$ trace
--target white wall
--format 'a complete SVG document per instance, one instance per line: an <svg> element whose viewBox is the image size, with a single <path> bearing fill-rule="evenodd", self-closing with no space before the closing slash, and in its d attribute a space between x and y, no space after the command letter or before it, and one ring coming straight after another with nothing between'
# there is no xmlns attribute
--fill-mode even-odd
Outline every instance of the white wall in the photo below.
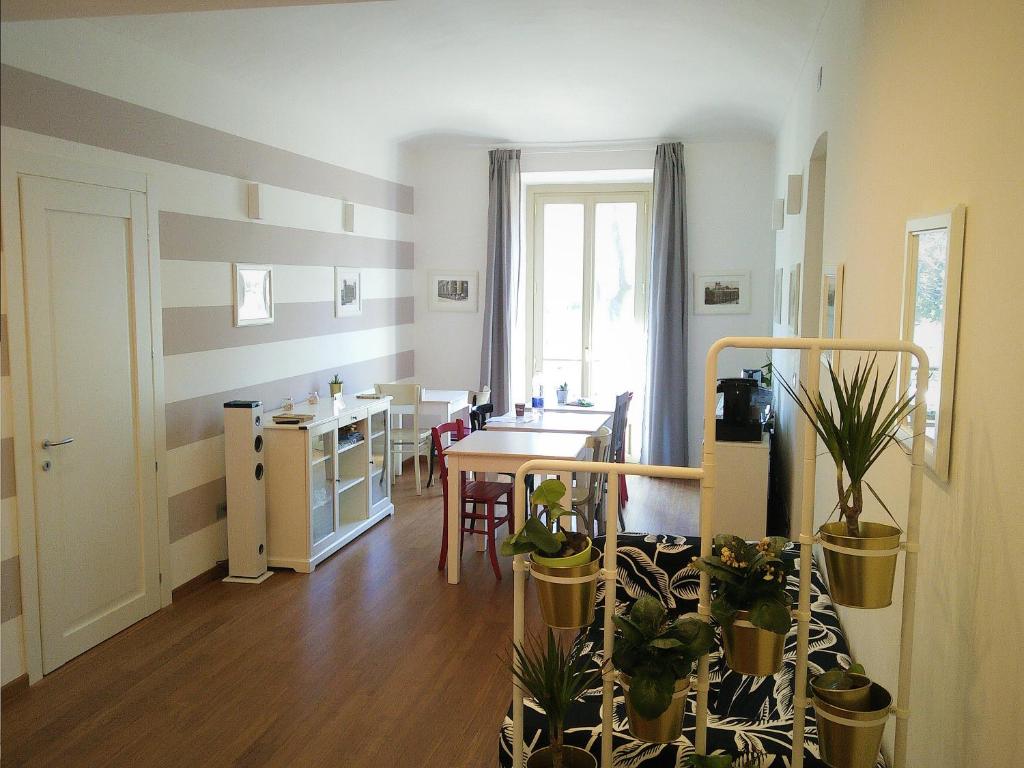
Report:
<svg viewBox="0 0 1024 768"><path fill-rule="evenodd" d="M769 143L686 143L687 204L689 271L750 270L753 295L750 315L694 315L691 305L688 362L690 461L699 464L702 418L704 360L711 342L724 335L767 335L771 334L773 239L769 225L774 149ZM472 386L478 385L482 312L467 314L429 312L426 306L427 272L437 267L479 270L482 289L486 275L487 148L421 147L411 152L410 166L416 195L415 235L418 296L416 315L417 378L427 386ZM592 172L653 168L654 151L627 146L620 150L523 150L522 167L524 173L565 171ZM722 355L721 375L738 375L741 367L762 365L764 354L733 351ZM639 425L641 413L631 415Z"/></svg>
<svg viewBox="0 0 1024 768"><path fill-rule="evenodd" d="M1024 748L1019 727L1024 698L1018 651L1024 631L1024 568L1020 555L1024 524L1020 513L1024 484L1019 446L1022 419L1008 384L1024 377L1017 294L1024 285L1021 244L1024 240L1024 141L1020 121L1024 76L1024 6L1013 0L973 3L916 0L900 3L844 2L830 5L779 139L775 189L782 196L787 173L805 173L816 138L828 131L824 261L847 265L843 336L891 338L898 334L903 258L903 229L907 219L965 203L967 214L957 376L949 483L926 476L924 488L909 766L1015 765ZM880 611L840 610L854 653L872 676L892 690L895 681L902 584L897 580L895 606ZM876 465L870 480L898 517L905 520L909 460L894 449ZM778 264L787 266L803 258L803 216L789 218L778 240ZM834 505L834 475L826 461L819 461L816 510L818 523ZM816 91L817 66L823 65L823 88ZM882 521L884 513L874 509L869 516Z"/></svg>

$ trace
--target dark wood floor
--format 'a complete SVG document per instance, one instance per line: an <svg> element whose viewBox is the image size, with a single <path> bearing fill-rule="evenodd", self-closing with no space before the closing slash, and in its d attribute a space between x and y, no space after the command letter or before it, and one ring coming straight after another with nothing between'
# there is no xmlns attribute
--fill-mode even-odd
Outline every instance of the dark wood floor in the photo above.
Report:
<svg viewBox="0 0 1024 768"><path fill-rule="evenodd" d="M499 658L511 636L511 566L503 560L504 580L496 583L485 556L466 547L462 585L450 587L436 568L441 524L440 490L436 485L417 498L408 472L396 488L396 514L333 556L308 576L281 571L260 587L211 582L64 666L3 707L0 729L0 760L3 766L365 766L483 767L496 765L498 728L510 698L510 679ZM628 529L696 533L697 487L634 478L627 513Z"/></svg>

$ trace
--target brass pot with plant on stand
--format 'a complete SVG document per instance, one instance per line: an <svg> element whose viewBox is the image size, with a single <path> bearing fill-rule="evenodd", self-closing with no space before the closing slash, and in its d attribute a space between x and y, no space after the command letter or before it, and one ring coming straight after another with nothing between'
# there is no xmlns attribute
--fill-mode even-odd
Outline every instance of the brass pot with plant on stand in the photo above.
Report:
<svg viewBox="0 0 1024 768"><path fill-rule="evenodd" d="M819 747L822 759L834 768L873 768L876 764L882 737L889 715L891 696L884 688L868 679L860 665L854 665L847 669L837 667L813 678L809 683L817 727Z"/></svg>
<svg viewBox="0 0 1024 768"><path fill-rule="evenodd" d="M781 555L788 541L781 537L768 537L753 545L735 535L721 534L715 536L712 556L694 559L695 567L709 574L716 583L716 594L710 606L711 613L721 625L726 662L731 669L742 674L761 676L773 675L781 669L785 638L791 626L790 598L786 590L787 579L793 569L792 562Z"/></svg>
<svg viewBox="0 0 1024 768"><path fill-rule="evenodd" d="M632 607L627 616L615 615L613 619L618 629L612 659L625 699L629 732L639 740L660 743L669 743L679 740L694 663L714 647L714 632L710 624L691 614L670 621L664 607L658 599L651 596L642 596Z"/></svg>
<svg viewBox="0 0 1024 768"><path fill-rule="evenodd" d="M860 608L880 608L890 605L902 530L898 526L859 520L865 508L865 487L892 518L891 512L866 479L867 472L889 446L897 441L897 431L915 406L909 391L897 395L890 405L888 400L895 373L895 365L882 386L874 354L865 360L859 361L850 379L838 377L829 364L834 404L828 403L820 392L812 398L804 387L802 397L780 376L778 380L814 426L835 464L839 522L825 522L819 530L832 599L836 604Z"/></svg>
<svg viewBox="0 0 1024 768"><path fill-rule="evenodd" d="M529 554L542 616L548 626L559 629L574 629L589 625L594 619L597 580L600 566L600 553L592 545L591 539L584 533L560 530L557 525L558 519L572 514L560 505L566 489L560 480L550 479L541 483L531 496L531 504L545 506L536 515L529 518L521 529L501 543L501 554L505 556Z"/></svg>

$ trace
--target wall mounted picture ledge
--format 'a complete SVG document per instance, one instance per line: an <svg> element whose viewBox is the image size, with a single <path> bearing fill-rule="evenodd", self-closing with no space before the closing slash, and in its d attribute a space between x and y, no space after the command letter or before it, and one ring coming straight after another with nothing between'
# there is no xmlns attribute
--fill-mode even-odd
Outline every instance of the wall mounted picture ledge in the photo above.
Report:
<svg viewBox="0 0 1024 768"><path fill-rule="evenodd" d="M748 314L750 310L750 271L720 271L707 273L694 273L693 283L694 287L693 305L695 314Z"/></svg>
<svg viewBox="0 0 1024 768"><path fill-rule="evenodd" d="M802 196L803 178L802 174L792 174L788 176L786 204L786 213L790 215L795 215L800 213L802 209Z"/></svg>

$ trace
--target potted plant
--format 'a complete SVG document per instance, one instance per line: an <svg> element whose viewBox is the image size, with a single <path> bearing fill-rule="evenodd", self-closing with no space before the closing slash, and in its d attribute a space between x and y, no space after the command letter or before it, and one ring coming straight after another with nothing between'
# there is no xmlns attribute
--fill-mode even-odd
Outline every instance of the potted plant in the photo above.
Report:
<svg viewBox="0 0 1024 768"><path fill-rule="evenodd" d="M681 734L683 717L693 664L699 657L708 653L714 645L714 631L708 623L691 614L670 621L659 599L643 595L632 607L627 616L615 615L613 619L618 629L612 657L625 697L629 731L634 737L646 741L664 743L676 741Z"/></svg>
<svg viewBox="0 0 1024 768"><path fill-rule="evenodd" d="M570 705L580 699L585 691L600 679L600 668L591 665L592 657L587 650L588 644L585 634L579 634L567 652L560 647L549 627L546 644L538 636L531 637L526 648L513 644L514 659L506 659L511 669L515 683L543 709L548 719L549 746L533 753L527 763L528 768L596 768L598 762L588 751L564 744L564 721Z"/></svg>
<svg viewBox="0 0 1024 768"><path fill-rule="evenodd" d="M721 623L726 660L729 667L738 673L761 676L773 675L781 669L784 640L791 626L790 599L786 591L787 578L793 569L792 563L780 556L787 542L783 537L768 537L753 545L735 535L717 535L714 540L713 554L705 558L695 558L694 566L709 574L717 583L716 594L710 605L711 614Z"/></svg>
<svg viewBox="0 0 1024 768"><path fill-rule="evenodd" d="M809 683L816 720L819 746L822 759L834 768L873 768L876 764L883 732L888 719L891 696L885 689L867 677L861 664L853 664L848 668L836 667L814 677Z"/></svg>
<svg viewBox="0 0 1024 768"><path fill-rule="evenodd" d="M564 382L556 388L556 399L558 404L564 405L567 400L568 387L566 382Z"/></svg>
<svg viewBox="0 0 1024 768"><path fill-rule="evenodd" d="M343 382L338 374L335 374L333 378L329 383L330 391L332 398L336 395L342 394Z"/></svg>
<svg viewBox="0 0 1024 768"><path fill-rule="evenodd" d="M835 464L840 521L824 523L819 530L825 557L826 569L833 601L841 605L863 608L877 608L890 606L901 530L898 526L862 521L865 486L892 517L884 502L865 479L867 472L890 444L896 442L898 428L914 406L910 393L899 394L890 405L888 397L895 370L895 365L881 387L874 354L865 361L859 361L850 379L844 374L841 381L829 364L835 406L828 404L820 392L813 399L804 387L802 397L780 376L779 381L814 426ZM880 550L890 554L879 555Z"/></svg>
<svg viewBox="0 0 1024 768"><path fill-rule="evenodd" d="M593 622L599 554L586 534L558 529L558 519L573 514L561 506L561 500L566 492L565 484L556 479L548 479L541 483L531 495L531 504L545 506L535 515L530 517L521 529L505 539L501 545L501 554L507 556L530 554L532 571L537 581L537 592L543 618L549 626L561 629L575 629ZM578 579L571 583L561 579Z"/></svg>

